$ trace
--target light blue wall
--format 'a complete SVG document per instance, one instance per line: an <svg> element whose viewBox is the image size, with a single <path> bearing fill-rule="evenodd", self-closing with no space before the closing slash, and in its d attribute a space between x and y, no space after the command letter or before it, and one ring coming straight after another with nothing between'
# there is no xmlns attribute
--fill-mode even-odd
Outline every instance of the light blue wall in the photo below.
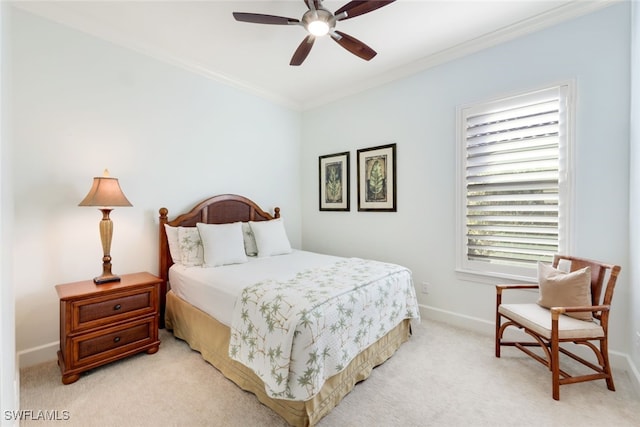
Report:
<svg viewBox="0 0 640 427"><path fill-rule="evenodd" d="M399 262L411 268L419 291L423 280L431 285L429 294L418 293L420 302L432 312L447 313L459 318L474 318L493 323L495 288L455 273L456 107L466 104L573 79L577 88L575 178L574 254L619 264L624 267L614 298L611 348L628 353L629 292L628 213L629 165L629 3L613 6L422 72L415 75L304 113L302 161L305 166L302 174L303 194L303 248L311 250ZM356 149L397 142L398 175L397 180L398 213L357 212ZM318 212L318 156L349 150L352 155L351 187L352 212Z"/></svg>
<svg viewBox="0 0 640 427"><path fill-rule="evenodd" d="M92 179L106 168L118 179L133 208L117 208L110 214L115 226L112 247L113 271L117 274L139 271L157 272L157 220L159 207L167 207L171 217L183 212L203 199L219 193L243 193L266 209L280 206L292 245L299 248L301 229L299 168L300 148L300 113L68 28L14 8L12 38L12 106L14 133L13 151L15 210L15 269L17 350L43 346L47 357L55 358L58 336L58 305L54 285L94 277L102 271L102 249L98 232L99 210L77 206L89 189Z"/></svg>
<svg viewBox="0 0 640 427"><path fill-rule="evenodd" d="M632 344L630 353L636 367L640 368L640 263L636 261L640 258L640 137L640 6L636 1L632 7L632 38L631 55L632 61L631 76L631 135L630 158L630 215L631 223L630 238L631 242L630 259L635 261L630 264L630 274L631 296L630 300L631 312L631 325L629 342Z"/></svg>

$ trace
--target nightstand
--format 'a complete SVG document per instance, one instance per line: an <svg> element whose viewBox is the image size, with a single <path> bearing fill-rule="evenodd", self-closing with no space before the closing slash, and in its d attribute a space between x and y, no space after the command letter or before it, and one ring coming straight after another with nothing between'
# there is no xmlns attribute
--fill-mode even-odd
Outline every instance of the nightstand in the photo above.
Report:
<svg viewBox="0 0 640 427"><path fill-rule="evenodd" d="M69 384L79 380L80 373L143 351L152 354L158 351L160 343L158 334L160 278L148 273L143 272L133 274L121 275L121 281L97 285L92 280L56 285L56 289L60 300L60 351L58 351L58 363L60 367L64 384Z"/></svg>

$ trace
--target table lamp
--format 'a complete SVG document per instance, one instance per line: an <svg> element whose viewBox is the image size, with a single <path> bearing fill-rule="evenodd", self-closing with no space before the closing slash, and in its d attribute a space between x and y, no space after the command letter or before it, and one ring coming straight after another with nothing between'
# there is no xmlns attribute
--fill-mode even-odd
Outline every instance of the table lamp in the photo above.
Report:
<svg viewBox="0 0 640 427"><path fill-rule="evenodd" d="M87 195L79 204L79 206L97 206L103 215L99 225L103 251L103 270L102 275L94 278L94 283L99 284L120 281L120 277L112 274L110 250L113 231L113 224L109 216L110 212L117 206L132 206L122 191L117 178L110 177L106 168L102 177L94 177L92 186Z"/></svg>

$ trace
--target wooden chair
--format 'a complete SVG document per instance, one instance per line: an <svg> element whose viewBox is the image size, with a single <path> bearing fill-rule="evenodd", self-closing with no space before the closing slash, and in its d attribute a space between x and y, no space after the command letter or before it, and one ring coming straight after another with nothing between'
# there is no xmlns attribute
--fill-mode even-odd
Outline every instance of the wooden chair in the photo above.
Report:
<svg viewBox="0 0 640 427"><path fill-rule="evenodd" d="M608 354L608 323L612 297L620 266L605 264L595 261L569 256L555 255L552 266L556 269L562 259L571 262L570 271L576 271L587 266L591 267L591 306L571 307L554 307L547 309L535 304L502 304L502 295L505 290L518 289L537 289L539 285L496 285L496 293L495 356L500 357L501 346L514 346L546 366L552 372L552 389L553 399L559 400L559 389L561 385L601 379L605 379L609 390L615 391ZM560 368L560 352L581 363L592 370L587 374L572 376ZM594 352L597 360L597 365L560 345L564 343L573 343L586 346ZM535 342L527 341L508 341L503 339L504 332L510 325L520 329L533 338ZM592 312L593 321L578 320L563 313ZM540 346L543 351L542 357L529 349L530 346ZM608 280L603 294L603 285L608 275Z"/></svg>

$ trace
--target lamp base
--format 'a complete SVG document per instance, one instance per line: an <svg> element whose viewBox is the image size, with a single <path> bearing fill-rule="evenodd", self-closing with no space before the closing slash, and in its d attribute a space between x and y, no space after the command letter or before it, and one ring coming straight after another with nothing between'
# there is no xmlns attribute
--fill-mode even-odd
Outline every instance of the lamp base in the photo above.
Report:
<svg viewBox="0 0 640 427"><path fill-rule="evenodd" d="M118 282L122 279L118 276L114 275L106 275L102 275L94 278L93 280L95 284L103 284L113 282Z"/></svg>

